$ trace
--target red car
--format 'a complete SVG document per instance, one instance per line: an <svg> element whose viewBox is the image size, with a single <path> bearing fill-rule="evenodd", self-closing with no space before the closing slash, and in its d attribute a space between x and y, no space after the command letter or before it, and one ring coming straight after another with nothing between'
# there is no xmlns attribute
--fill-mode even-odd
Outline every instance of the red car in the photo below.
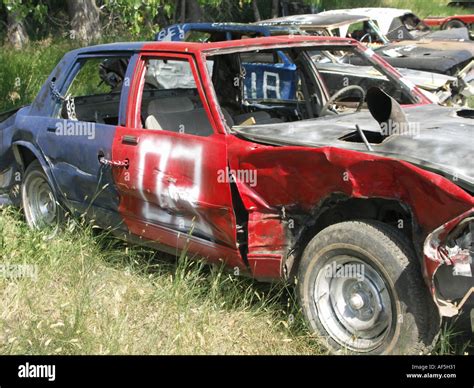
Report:
<svg viewBox="0 0 474 388"><path fill-rule="evenodd" d="M431 27L438 27L441 29L464 28L472 29L472 25L474 25L474 15L454 15L456 16L440 17L429 17L423 20L425 24Z"/></svg>
<svg viewBox="0 0 474 388"><path fill-rule="evenodd" d="M350 38L284 36L209 43L167 42L111 44L85 48L68 53L51 74L34 102L0 121L0 191L5 201L21 204L30 227L57 226L66 213L85 216L124 239L168 251L185 250L193 257L203 257L264 281L284 280L296 284L301 307L311 330L322 336L333 353L414 354L430 350L440 329L440 317L456 315L472 301L474 193L473 111L434 106L426 96L374 53ZM283 99L279 67L291 65L294 69L293 85L295 92L292 99ZM265 64L262 77L255 77L243 64Z"/></svg>

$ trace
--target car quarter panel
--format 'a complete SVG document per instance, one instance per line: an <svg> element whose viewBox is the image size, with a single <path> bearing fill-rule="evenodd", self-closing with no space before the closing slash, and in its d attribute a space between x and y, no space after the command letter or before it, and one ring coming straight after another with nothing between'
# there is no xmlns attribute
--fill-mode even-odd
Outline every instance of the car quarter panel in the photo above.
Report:
<svg viewBox="0 0 474 388"><path fill-rule="evenodd" d="M320 147L270 146L255 143L229 135L228 140L230 168L233 172L254 171L257 177L255 186L238 179L236 184L249 215L248 243L249 261L257 276L265 278L283 273L283 264L297 244L300 232L320 215L324 203L335 194L344 198L378 198L394 200L408 207L415 221L414 241L419 253L425 237L434 229L474 207L473 197L440 175L428 172L403 161L332 147Z"/></svg>

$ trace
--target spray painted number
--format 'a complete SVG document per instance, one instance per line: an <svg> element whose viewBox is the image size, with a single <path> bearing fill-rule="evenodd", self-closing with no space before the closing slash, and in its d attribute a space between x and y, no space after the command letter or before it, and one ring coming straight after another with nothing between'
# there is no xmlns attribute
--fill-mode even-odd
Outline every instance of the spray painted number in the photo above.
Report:
<svg viewBox="0 0 474 388"><path fill-rule="evenodd" d="M191 147L173 144L169 141L160 140L156 141L149 139L140 144L138 171L138 182L137 187L140 194L144 201L146 207L150 199L146 194L153 195L151 202L158 204L158 207L173 210L178 210L181 206L191 207L195 206L199 198L201 186L202 158L202 146L196 146ZM181 185L177 181L177 177L183 174L178 173L173 177L173 170L171 165L173 160L179 161L179 165L188 163L193 165L193 175L191 178L192 185L187 186ZM159 161L154 169L156 172L156 176L151 170L149 160L150 157L158 157ZM152 178L151 187L147 187L147 182ZM153 218L151 214L144 214L145 218ZM143 209L145 213L147 209Z"/></svg>
<svg viewBox="0 0 474 388"><path fill-rule="evenodd" d="M263 93L263 99L273 98L277 99L281 99L280 82L280 76L278 73L265 71L263 73L262 87ZM257 85L258 75L255 71L250 74L251 82L250 99L257 99L260 97L257 92L258 88Z"/></svg>

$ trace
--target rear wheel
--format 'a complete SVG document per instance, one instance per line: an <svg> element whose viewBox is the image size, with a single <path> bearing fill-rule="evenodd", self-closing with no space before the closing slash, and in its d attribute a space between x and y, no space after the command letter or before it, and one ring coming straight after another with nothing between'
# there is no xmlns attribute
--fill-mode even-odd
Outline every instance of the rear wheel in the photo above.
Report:
<svg viewBox="0 0 474 388"><path fill-rule="evenodd" d="M435 306L421 276L418 262L408 239L397 230L382 223L369 221L351 221L332 225L317 234L304 251L298 274L298 294L304 314L311 329L324 338L329 349L334 353L371 354L416 354L429 351L435 342L439 329L439 317Z"/></svg>
<svg viewBox="0 0 474 388"><path fill-rule="evenodd" d="M462 28L467 27L462 21L457 19L453 19L446 23L445 27L443 28L445 29Z"/></svg>
<svg viewBox="0 0 474 388"><path fill-rule="evenodd" d="M33 161L26 169L21 189L22 203L25 216L28 225L32 228L57 227L60 221L61 210L56 197L47 176L38 161Z"/></svg>

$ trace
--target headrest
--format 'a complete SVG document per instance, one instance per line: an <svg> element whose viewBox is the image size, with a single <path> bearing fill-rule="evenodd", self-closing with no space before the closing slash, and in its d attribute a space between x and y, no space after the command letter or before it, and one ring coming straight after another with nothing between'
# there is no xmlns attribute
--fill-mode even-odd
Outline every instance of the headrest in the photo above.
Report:
<svg viewBox="0 0 474 388"><path fill-rule="evenodd" d="M221 107L221 110L223 114L225 120L229 128L232 128L234 125L234 121L232 117L228 111L224 108Z"/></svg>
<svg viewBox="0 0 474 388"><path fill-rule="evenodd" d="M153 100L149 102L148 109L148 115L154 115L176 113L186 112L194 110L194 105L192 101L187 97L170 97L168 98L162 98Z"/></svg>

